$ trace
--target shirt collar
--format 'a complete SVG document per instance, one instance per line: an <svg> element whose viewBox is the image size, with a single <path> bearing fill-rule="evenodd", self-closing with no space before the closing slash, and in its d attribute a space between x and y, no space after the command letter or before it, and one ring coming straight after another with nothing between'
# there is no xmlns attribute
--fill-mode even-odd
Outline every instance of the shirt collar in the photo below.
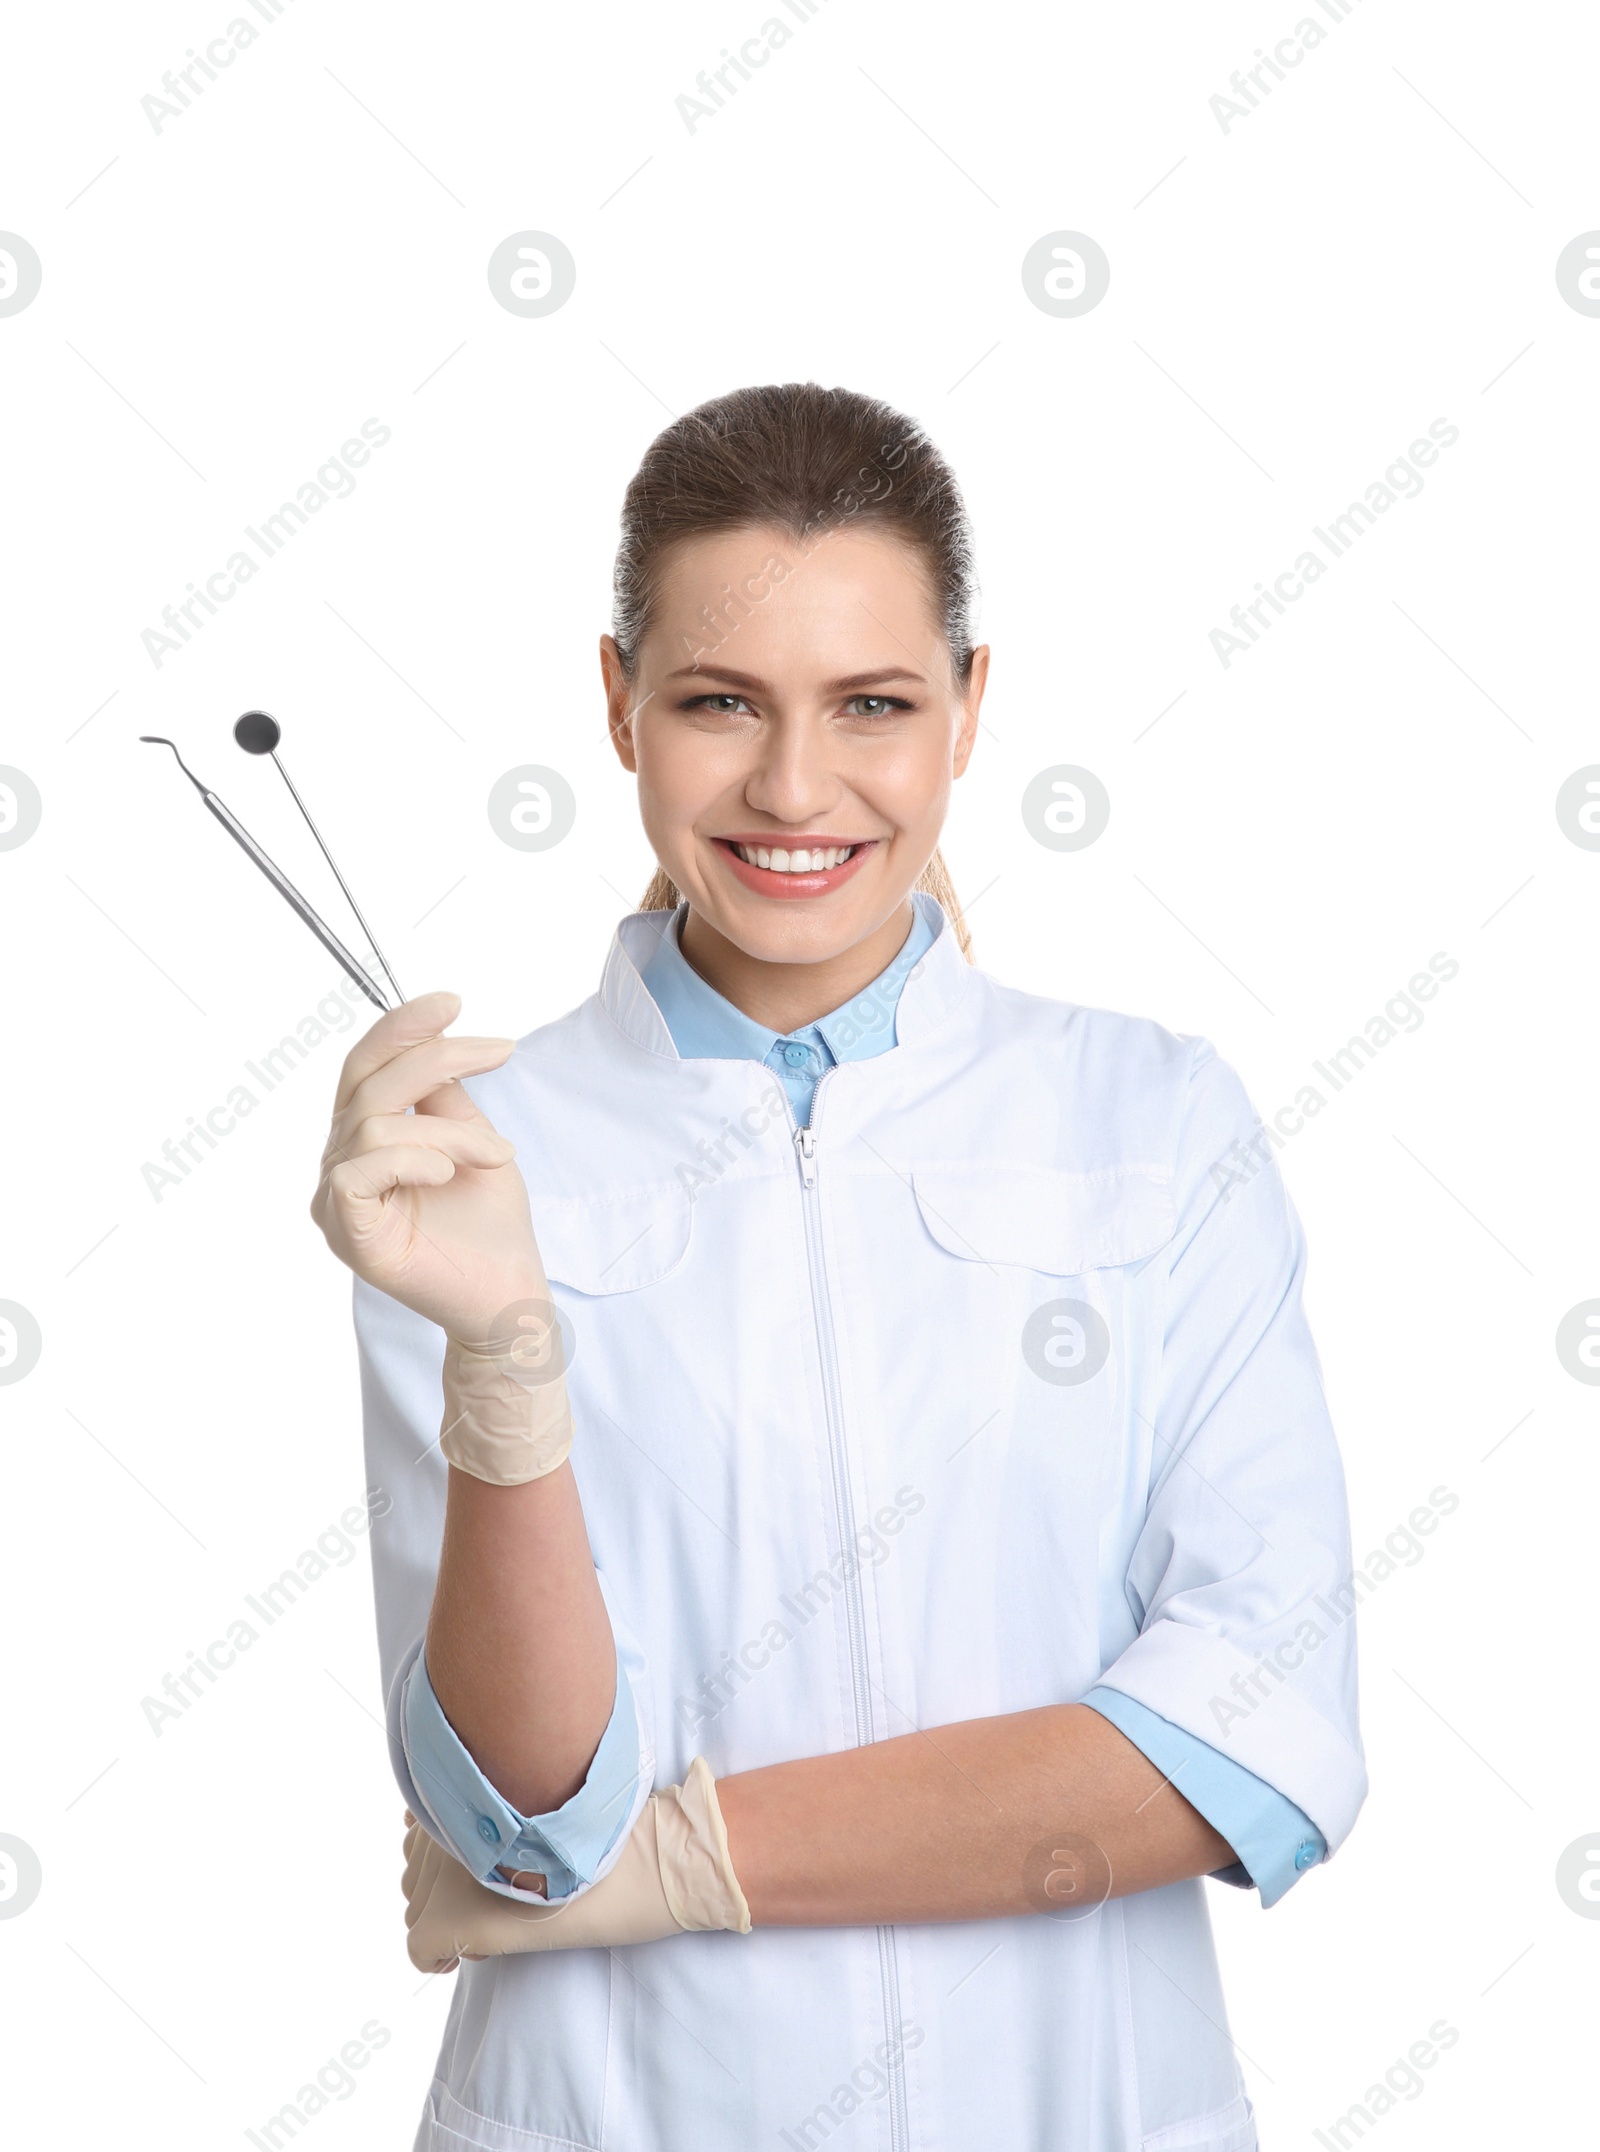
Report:
<svg viewBox="0 0 1600 2152"><path fill-rule="evenodd" d="M749 1057L757 1039L765 1040L760 1059L778 1036L737 1011L692 971L677 946L673 911L630 913L618 922L598 990L601 1005L625 1036L644 1051L672 1058L684 1058L645 978L658 954L664 967L675 957L694 984L747 1029L721 1052L736 1059ZM893 1036L901 1045L923 1037L940 1025L968 988L970 969L938 900L918 890L912 898L925 941L919 953L914 953L921 938L916 927L897 958L855 1002L877 993L880 982L905 965L897 1000L893 1001ZM862 1045L849 1043L851 1003L821 1019L841 1039L837 1057L859 1056ZM866 1052L877 1050L868 1036Z"/></svg>
<svg viewBox="0 0 1600 2152"><path fill-rule="evenodd" d="M914 906L914 923L901 949L882 973L846 1003L808 1024L782 1034L747 1016L698 974L682 953L679 937L688 905L680 904L675 914L661 915L664 927L641 968L641 980L662 1015L680 1058L746 1058L765 1061L779 1040L818 1034L836 1062L874 1056L895 1044L895 1008L906 979L935 938L937 927L920 906Z"/></svg>
<svg viewBox="0 0 1600 2152"><path fill-rule="evenodd" d="M896 1011L908 977L934 941L938 928L919 905L915 905L913 926L901 950L879 976L847 1003L816 1020L813 1027L824 1040L836 1062L873 1057L897 1043Z"/></svg>
<svg viewBox="0 0 1600 2152"><path fill-rule="evenodd" d="M747 1058L763 1061L780 1035L753 1020L709 985L693 968L680 950L679 934L688 906L681 903L675 912L665 917L663 930L641 971L642 980L664 1019L680 1058Z"/></svg>

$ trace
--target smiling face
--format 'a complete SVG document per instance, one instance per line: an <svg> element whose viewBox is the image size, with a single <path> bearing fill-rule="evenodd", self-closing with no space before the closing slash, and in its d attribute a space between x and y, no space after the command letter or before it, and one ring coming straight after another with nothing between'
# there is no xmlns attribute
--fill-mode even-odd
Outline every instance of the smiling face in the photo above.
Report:
<svg viewBox="0 0 1600 2152"><path fill-rule="evenodd" d="M744 974L751 965L819 966L829 989L859 970L863 985L894 956L911 924L907 900L938 842L953 780L965 770L975 736L989 653L977 650L967 684L958 682L921 556L889 531L867 527L829 534L807 552L785 532L743 528L678 542L667 560L632 680L625 679L613 639L601 642L612 735L623 764L638 775L641 817L658 859L691 906L684 951L722 952Z"/></svg>

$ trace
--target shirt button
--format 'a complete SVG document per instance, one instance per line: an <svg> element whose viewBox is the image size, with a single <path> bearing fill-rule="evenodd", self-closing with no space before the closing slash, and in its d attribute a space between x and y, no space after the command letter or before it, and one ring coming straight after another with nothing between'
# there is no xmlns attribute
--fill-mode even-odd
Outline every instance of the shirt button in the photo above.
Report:
<svg viewBox="0 0 1600 2152"><path fill-rule="evenodd" d="M811 1058L810 1050L805 1046L797 1042L788 1042L783 1049L784 1059L789 1066L797 1068L807 1064Z"/></svg>
<svg viewBox="0 0 1600 2152"><path fill-rule="evenodd" d="M497 1844L501 1841L501 1832L492 1819L487 1816L480 1816L477 1827L480 1836L486 1843Z"/></svg>
<svg viewBox="0 0 1600 2152"><path fill-rule="evenodd" d="M1318 1857L1316 1848L1313 1842L1305 1841L1297 1849L1294 1859L1294 1864L1297 1871L1302 1871L1316 1863Z"/></svg>

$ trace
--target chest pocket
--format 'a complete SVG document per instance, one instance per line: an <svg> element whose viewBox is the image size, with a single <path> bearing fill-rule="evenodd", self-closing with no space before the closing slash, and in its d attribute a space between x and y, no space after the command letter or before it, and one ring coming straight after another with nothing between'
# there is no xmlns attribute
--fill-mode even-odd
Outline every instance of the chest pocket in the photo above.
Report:
<svg viewBox="0 0 1600 2152"><path fill-rule="evenodd" d="M990 1400L1021 1435L1029 1428L1047 1448L1069 1424L1086 1438L1108 1428L1130 1395L1131 1366L1148 1360L1153 1341L1132 1330L1131 1268L1170 1242L1178 1223L1168 1168L1137 1165L1092 1172L982 1162L912 1168L911 1180L923 1227L940 1249L961 1262L955 1301L975 1372L964 1408L977 1421Z"/></svg>
<svg viewBox="0 0 1600 2152"><path fill-rule="evenodd" d="M1171 1240L1177 1221L1170 1174L1165 1168L1138 1165L1087 1173L1031 1166L977 1163L912 1168L912 1185L924 1226L941 1248L965 1260L1068 1277L1141 1261Z"/></svg>
<svg viewBox="0 0 1600 2152"><path fill-rule="evenodd" d="M529 1196L535 1239L549 1279L593 1298L634 1291L664 1279L684 1261L690 1245L694 1209L686 1190L674 1181L617 1191L566 1197Z"/></svg>

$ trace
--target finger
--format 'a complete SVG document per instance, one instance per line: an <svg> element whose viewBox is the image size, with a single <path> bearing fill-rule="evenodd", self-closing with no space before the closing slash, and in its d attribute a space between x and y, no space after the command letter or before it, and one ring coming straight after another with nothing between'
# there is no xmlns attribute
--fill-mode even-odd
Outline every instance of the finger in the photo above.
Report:
<svg viewBox="0 0 1600 2152"><path fill-rule="evenodd" d="M462 1077L485 1073L504 1064L514 1050L514 1040L468 1037L450 1039L441 1036L413 1044L368 1073L336 1110L336 1124L347 1125L375 1114L405 1112L435 1090L459 1082Z"/></svg>
<svg viewBox="0 0 1600 2152"><path fill-rule="evenodd" d="M441 1152L423 1145L396 1145L336 1164L325 1176L333 1217L351 1245L358 1245L371 1237L382 1219L388 1197L399 1188L443 1186L455 1176L455 1163Z"/></svg>
<svg viewBox="0 0 1600 2152"><path fill-rule="evenodd" d="M335 1101L336 1109L343 1106L365 1078L404 1049L443 1032L460 1012L460 998L451 992L430 992L385 1013L354 1046L343 1064Z"/></svg>
<svg viewBox="0 0 1600 2152"><path fill-rule="evenodd" d="M414 1937L409 1937L407 1945L408 1955L416 1968L426 1974L442 1974L454 1970L459 1961L456 1957L443 1958L436 1956L430 1957L424 1948L417 1947Z"/></svg>
<svg viewBox="0 0 1600 2152"><path fill-rule="evenodd" d="M402 1877L402 1890L408 1901L414 1897L425 1856L425 1847L433 1842L418 1825L413 1824L405 1839L405 1864Z"/></svg>
<svg viewBox="0 0 1600 2152"><path fill-rule="evenodd" d="M423 1915L440 1871L441 1855L435 1841L424 1833L418 1846L408 1860L403 1882L403 1889L407 1901L405 1918L408 1928L414 1926Z"/></svg>
<svg viewBox="0 0 1600 2152"><path fill-rule="evenodd" d="M419 1116L460 1121L485 1120L462 1081L449 1081L416 1100L415 1111Z"/></svg>
<svg viewBox="0 0 1600 2152"><path fill-rule="evenodd" d="M515 1155L515 1145L480 1118L473 1122L436 1120L431 1115L373 1116L360 1124L344 1148L345 1159L359 1159L379 1149L394 1146L424 1146L438 1150L459 1165L494 1169L508 1163Z"/></svg>

